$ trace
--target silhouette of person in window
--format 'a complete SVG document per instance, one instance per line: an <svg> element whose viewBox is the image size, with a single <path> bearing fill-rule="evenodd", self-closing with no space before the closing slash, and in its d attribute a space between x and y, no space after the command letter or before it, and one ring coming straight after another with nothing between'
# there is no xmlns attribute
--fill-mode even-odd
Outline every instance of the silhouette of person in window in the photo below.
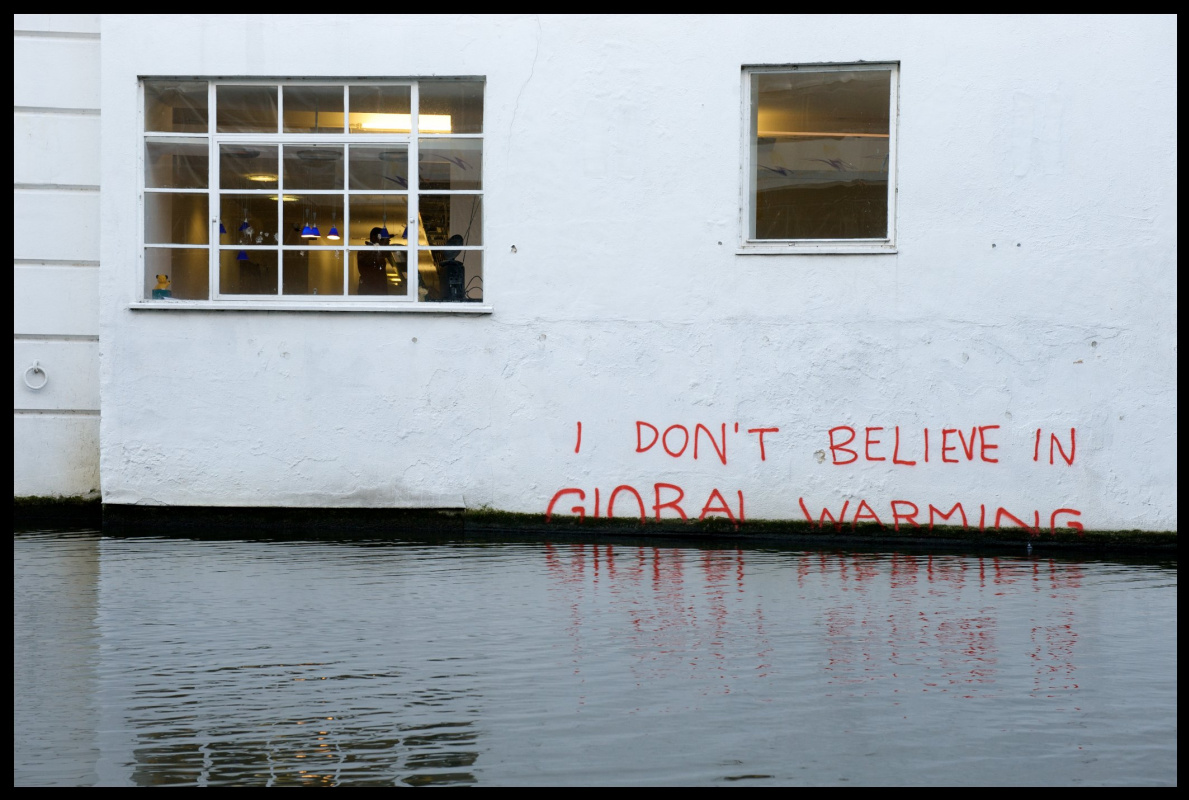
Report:
<svg viewBox="0 0 1189 800"><path fill-rule="evenodd" d="M404 291L396 290L393 294L403 294L407 289L407 266L399 262L392 251L361 251L356 255L359 275L358 295L386 295L390 293L390 286L387 267L390 265L397 271L398 283ZM369 234L369 244L379 247L389 247L391 238L384 236L385 230L379 227L374 227Z"/></svg>

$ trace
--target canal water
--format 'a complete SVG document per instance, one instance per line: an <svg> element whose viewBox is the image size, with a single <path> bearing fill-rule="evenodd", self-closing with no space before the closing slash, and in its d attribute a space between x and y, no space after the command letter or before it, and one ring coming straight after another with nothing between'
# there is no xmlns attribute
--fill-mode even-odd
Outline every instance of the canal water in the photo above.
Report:
<svg viewBox="0 0 1189 800"><path fill-rule="evenodd" d="M647 543L405 540L384 542L204 540L105 537L95 532L21 532L14 534L14 785L1177 785L1177 562L1135 562L1029 556L672 546Z"/></svg>

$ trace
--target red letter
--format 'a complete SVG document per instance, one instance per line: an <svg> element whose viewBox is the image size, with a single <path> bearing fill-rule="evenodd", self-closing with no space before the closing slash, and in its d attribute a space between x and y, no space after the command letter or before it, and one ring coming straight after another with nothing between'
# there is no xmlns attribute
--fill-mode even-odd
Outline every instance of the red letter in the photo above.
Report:
<svg viewBox="0 0 1189 800"><path fill-rule="evenodd" d="M916 461L899 460L898 455L900 440L899 426L895 426L895 432L893 462L894 464L903 465L916 465Z"/></svg>
<svg viewBox="0 0 1189 800"><path fill-rule="evenodd" d="M883 427L867 427L865 430L865 456L868 461L881 461L886 460L886 457L872 457L870 454L870 448L872 444L879 444L880 440L877 439L873 440L870 435L872 431L882 431Z"/></svg>
<svg viewBox="0 0 1189 800"><path fill-rule="evenodd" d="M894 530L899 532L899 521L904 520L912 524L915 529L921 526L914 520L919 512L918 506L910 501L902 500L892 500L890 504L893 516L894 524ZM897 504L904 504L913 508L910 514L900 514L897 509Z"/></svg>
<svg viewBox="0 0 1189 800"><path fill-rule="evenodd" d="M1055 433L1051 434L1050 445L1050 464L1054 464L1054 445L1068 465L1072 465L1074 461L1076 450L1076 432L1074 428L1071 428L1071 447L1068 456L1066 454L1062 446Z"/></svg>
<svg viewBox="0 0 1189 800"><path fill-rule="evenodd" d="M698 435L700 431L705 431L710 439L712 444L723 466L727 464L726 447L726 428L725 423L722 423L722 449L720 451L712 436L711 432L703 424L699 423L695 426L694 443L694 459L697 460L698 456Z"/></svg>
<svg viewBox="0 0 1189 800"><path fill-rule="evenodd" d="M689 436L688 429L679 424L668 426L662 437L662 445L666 453L675 458L680 457L688 446L689 442ZM667 444L667 439L668 433L675 429L679 429L684 433L685 437L682 448L676 453L670 450Z"/></svg>
<svg viewBox="0 0 1189 800"><path fill-rule="evenodd" d="M948 513L941 513L941 510L935 507L931 503L929 506L929 530L932 531L934 526L934 511L944 520L948 520L957 510L961 515L963 528L966 529L968 524L964 509L961 503L956 503Z"/></svg>
<svg viewBox="0 0 1189 800"><path fill-rule="evenodd" d="M769 428L764 428L748 429L748 433L759 433L759 443L761 454L761 461L766 460L764 441L763 437L765 433L775 432L779 432L779 428L773 427Z"/></svg>
<svg viewBox="0 0 1189 800"><path fill-rule="evenodd" d="M986 431L994 429L999 429L999 425L979 426L979 432L981 445L980 450L980 457L984 462L993 463L998 463L998 458L988 458L987 453L988 450L998 449L998 445L994 444L988 444L986 438Z"/></svg>
<svg viewBox="0 0 1189 800"><path fill-rule="evenodd" d="M1038 460L1040 437L1041 439L1041 430L1039 427L1036 431L1034 450L1034 462Z"/></svg>
<svg viewBox="0 0 1189 800"><path fill-rule="evenodd" d="M960 439L961 445L969 461L973 461L975 442L975 438L977 429L972 427L970 444L967 446L963 433L960 429L957 431Z"/></svg>
<svg viewBox="0 0 1189 800"><path fill-rule="evenodd" d="M1012 514L1002 507L999 507L996 513L994 527L1001 530L1000 520L1005 516L1021 527L1031 532L1033 536L1039 535L1039 511L1034 512L1036 516L1036 526L1030 526L1022 520Z"/></svg>
<svg viewBox="0 0 1189 800"><path fill-rule="evenodd" d="M927 426L924 430L924 459L925 463L929 463L929 434Z"/></svg>
<svg viewBox="0 0 1189 800"><path fill-rule="evenodd" d="M1077 510L1069 508L1061 508L1056 510L1051 514L1050 523L1051 532L1055 537L1055 522L1058 514L1066 513L1071 515L1080 516L1081 512ZM1075 520L1071 520L1066 526L1077 531L1080 537L1084 529L1083 524Z"/></svg>
<svg viewBox="0 0 1189 800"><path fill-rule="evenodd" d="M737 490L737 493L739 501L739 521L741 522L745 521L744 506L744 498L743 494L741 490Z"/></svg>
<svg viewBox="0 0 1189 800"><path fill-rule="evenodd" d="M704 520L708 513L725 513L731 521L737 527L737 521L733 513L717 488L713 489L704 506L699 517L699 521ZM715 507L710 504L716 499L719 503L719 506Z"/></svg>
<svg viewBox="0 0 1189 800"><path fill-rule="evenodd" d="M852 530L856 527L858 523L861 519L873 519L881 528L885 527L881 520L871 507L867 503L864 498L859 505L852 520ZM866 508L866 513L863 512Z"/></svg>
<svg viewBox="0 0 1189 800"><path fill-rule="evenodd" d="M816 523L810 515L807 508L804 503L803 498L799 498L799 503L806 518L813 526L815 523L819 528L827 517L834 525L836 531L840 531L845 518L846 512L849 506L849 500L845 501L838 519L836 521L828 508L823 507L821 515L819 519Z"/></svg>
<svg viewBox="0 0 1189 800"><path fill-rule="evenodd" d="M614 518L612 513L614 501L618 493L625 490L631 492L637 500L640 510L640 519L642 525L646 520L646 514L645 505L639 493L632 487L628 485L619 485L612 492L609 499L607 511L607 519Z"/></svg>
<svg viewBox="0 0 1189 800"><path fill-rule="evenodd" d="M659 430L654 426L646 422L636 421L637 435L637 453L644 452L654 446L659 436ZM646 446L642 446L641 431L642 426L646 426L652 430L653 434L653 440Z"/></svg>
<svg viewBox="0 0 1189 800"><path fill-rule="evenodd" d="M671 508L676 510L682 519L687 521L688 517L678 504L684 498L684 492L680 487L672 484L664 483L655 483L654 488L656 502L654 505L654 510L657 521L661 521L661 508ZM661 503L660 498L661 487L677 490L678 494L677 499L665 503Z"/></svg>
<svg viewBox="0 0 1189 800"><path fill-rule="evenodd" d="M546 522L550 521L552 516L554 507L559 498L567 494L577 494L581 500L585 500L585 493L581 490L577 488L565 488L555 493L548 505L545 517ZM570 510L577 514L580 520L585 519L585 508L581 506L575 506Z"/></svg>
<svg viewBox="0 0 1189 800"><path fill-rule="evenodd" d="M949 434L957 432L957 429L943 429L942 434L942 445L941 449L942 453L942 461L945 463L959 463L957 459L950 459L946 457L947 451L956 449L956 446L948 445L947 443Z"/></svg>
<svg viewBox="0 0 1189 800"><path fill-rule="evenodd" d="M831 456L834 464L847 464L852 463L858 459L857 452L844 446L854 441L855 433L854 429L848 426L839 426L829 430ZM834 432L846 430L850 434L848 439L838 444L834 444ZM851 458L846 461L839 461L837 455L840 450L850 454Z"/></svg>
<svg viewBox="0 0 1189 800"><path fill-rule="evenodd" d="M582 428L582 424L579 420L577 423L577 440L575 449L575 453L579 453L581 442Z"/></svg>

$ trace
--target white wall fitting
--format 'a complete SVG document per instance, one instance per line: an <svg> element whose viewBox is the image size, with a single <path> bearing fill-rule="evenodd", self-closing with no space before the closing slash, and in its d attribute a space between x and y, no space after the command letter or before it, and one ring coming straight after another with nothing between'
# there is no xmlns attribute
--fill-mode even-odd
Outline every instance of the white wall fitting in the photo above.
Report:
<svg viewBox="0 0 1189 800"><path fill-rule="evenodd" d="M101 357L103 495L106 502L281 506L463 505L542 513L558 489L581 488L554 511L603 503L619 484L637 488L651 517L658 482L682 486L684 512L696 517L714 488L734 506L741 491L749 518L801 518L800 497L816 513L866 501L888 525L891 501L1007 510L1048 530L1052 511L1073 507L1086 528L1177 528L1176 17L812 17L152 16L103 16L102 223ZM492 315L131 310L143 295L140 244L138 75L258 77L485 76L484 293ZM896 253L867 255L740 255L743 65L862 61L900 62ZM636 452L636 422L728 430L728 464L702 455ZM942 430L989 426L1000 461L943 463L937 450ZM876 460L840 466L829 457L829 429L877 428ZM1048 464L1048 435L1078 430L1075 464ZM890 442L896 425L918 464L894 465ZM773 427L761 461L753 428ZM919 454L925 427L933 433L930 464ZM621 493L615 515L638 513ZM1047 443L1033 461L1036 428ZM90 238L72 251L90 259Z"/></svg>
<svg viewBox="0 0 1189 800"><path fill-rule="evenodd" d="M15 14L14 23L14 496L95 496L99 489L98 307L100 131L99 106L99 15Z"/></svg>

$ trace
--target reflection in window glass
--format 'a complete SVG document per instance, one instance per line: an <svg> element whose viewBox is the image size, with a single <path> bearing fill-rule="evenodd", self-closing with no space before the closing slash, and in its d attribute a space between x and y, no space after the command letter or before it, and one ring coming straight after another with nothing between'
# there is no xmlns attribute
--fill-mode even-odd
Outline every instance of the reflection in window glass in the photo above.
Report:
<svg viewBox="0 0 1189 800"><path fill-rule="evenodd" d="M752 74L752 221L749 239L879 239L888 237L888 191L890 124L891 69L884 68L759 72Z"/></svg>
<svg viewBox="0 0 1189 800"><path fill-rule="evenodd" d="M255 86L221 85L216 87L216 131L221 132L255 132L276 133L278 129L277 100L277 86Z"/></svg>
<svg viewBox="0 0 1189 800"><path fill-rule="evenodd" d="M283 152L284 183L286 191L309 190L342 190L344 182L343 145L307 145L285 145Z"/></svg>
<svg viewBox="0 0 1189 800"><path fill-rule="evenodd" d="M277 254L275 250L246 248L240 249L224 249L220 251L220 290L221 294L244 295L277 295L278 281Z"/></svg>
<svg viewBox="0 0 1189 800"><path fill-rule="evenodd" d="M208 148L205 140L197 141L182 139L150 139L145 140L145 184L146 188L203 189L208 187Z"/></svg>
<svg viewBox="0 0 1189 800"><path fill-rule="evenodd" d="M420 216L427 242L431 246L444 246L448 244L460 246L470 246L481 245L482 220L481 216L482 196L477 194L454 194L450 195L421 195L420 200Z"/></svg>
<svg viewBox="0 0 1189 800"><path fill-rule="evenodd" d="M350 218L349 243L354 245L367 243L370 239L372 229L377 227L388 232L393 245L405 243L405 221L408 217L408 205L406 197L397 195L352 195L349 200Z"/></svg>
<svg viewBox="0 0 1189 800"><path fill-rule="evenodd" d="M220 183L222 189L276 189L278 184L278 162L277 147L273 145L224 144L220 146Z"/></svg>
<svg viewBox="0 0 1189 800"><path fill-rule="evenodd" d="M419 140L419 180L421 190L481 190L482 160L482 141L478 139L460 139L435 138Z"/></svg>
<svg viewBox="0 0 1189 800"><path fill-rule="evenodd" d="M421 252L425 257L419 265L420 299L424 302L481 302L483 298L482 251L475 250L435 249Z"/></svg>
<svg viewBox="0 0 1189 800"><path fill-rule="evenodd" d="M282 293L289 295L316 295L323 296L343 294L344 267L343 250L295 250L287 249L283 252Z"/></svg>
<svg viewBox="0 0 1189 800"><path fill-rule="evenodd" d="M342 133L344 129L343 121L343 98L344 94L342 86L285 86L283 89L284 133Z"/></svg>
<svg viewBox="0 0 1189 800"><path fill-rule="evenodd" d="M353 295L376 296L407 296L409 289L408 266L408 250L404 248L387 248L380 246L369 246L351 251L352 261L348 282L348 292Z"/></svg>
<svg viewBox="0 0 1189 800"><path fill-rule="evenodd" d="M221 242L230 245L274 245L278 243L277 208L277 195L256 194L248 195L225 194L220 196L220 221L227 233L220 235Z"/></svg>
<svg viewBox="0 0 1189 800"><path fill-rule="evenodd" d="M420 85L419 131L423 133L442 133L473 134L482 133L483 113L483 83L474 81L424 81Z"/></svg>
<svg viewBox="0 0 1189 800"><path fill-rule="evenodd" d="M144 199L145 219L145 242L149 244L207 244L209 237L208 210L208 195L195 193L169 193L147 192Z"/></svg>
<svg viewBox="0 0 1189 800"><path fill-rule="evenodd" d="M208 129L208 84L204 81L146 80L144 84L145 108L145 131L189 133L206 133Z"/></svg>
<svg viewBox="0 0 1189 800"><path fill-rule="evenodd" d="M408 146L401 144L384 146L363 146L351 145L350 150L350 174L349 189L356 190L403 191L409 189L408 170Z"/></svg>
<svg viewBox="0 0 1189 800"><path fill-rule="evenodd" d="M304 244L310 246L341 246L343 241L328 239L332 226L341 233L343 214L343 199L341 194L313 195L287 195L296 199L283 203L282 244L289 246Z"/></svg>
<svg viewBox="0 0 1189 800"><path fill-rule="evenodd" d="M349 104L350 110L348 124L350 133L373 134L396 133L409 133L411 125L411 91L409 86L371 85L351 85L349 89Z"/></svg>
<svg viewBox="0 0 1189 800"><path fill-rule="evenodd" d="M145 249L145 278L144 297L152 297L152 291L159 283L159 276L163 276L169 287L170 295L173 299L192 300L209 300L209 278L208 251L204 248L156 248L150 247Z"/></svg>

